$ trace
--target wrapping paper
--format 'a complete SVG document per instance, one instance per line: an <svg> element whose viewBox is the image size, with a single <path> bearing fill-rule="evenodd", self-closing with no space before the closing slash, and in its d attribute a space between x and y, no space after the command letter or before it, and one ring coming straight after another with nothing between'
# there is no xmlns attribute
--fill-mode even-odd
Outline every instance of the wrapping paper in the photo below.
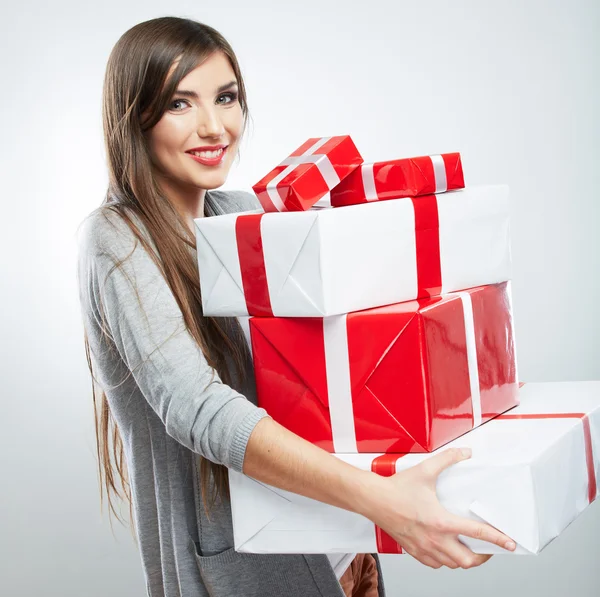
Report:
<svg viewBox="0 0 600 597"><path fill-rule="evenodd" d="M303 211L308 209L344 179L364 161L349 135L333 137L313 138L309 139L257 183L252 187L265 212L292 211Z"/></svg>
<svg viewBox="0 0 600 597"><path fill-rule="evenodd" d="M439 476L436 489L439 500L446 509L460 516L487 522L515 540L518 549L511 553L495 545L461 535L459 539L476 553L537 554L566 528L598 496L597 479L600 470L600 381L527 383L520 390L521 404L443 447L439 451L452 447L471 447L472 457L449 467ZM373 553L399 553L402 549L364 516L263 484L237 472L229 471L235 548L239 552L264 553ZM365 454L334 455L357 467L368 470L378 461L380 471L391 466L397 471L416 465L434 454L381 455Z"/></svg>
<svg viewBox="0 0 600 597"><path fill-rule="evenodd" d="M482 185L440 194L350 206L345 209L327 208L303 212L269 213L246 212L194 219L203 311L206 316L245 316L320 317L346 313L511 279L508 187Z"/></svg>
<svg viewBox="0 0 600 597"><path fill-rule="evenodd" d="M519 403L510 286L509 281L440 296L323 318L252 317L250 323L258 402L278 423L327 451L339 453L408 452L430 452Z"/></svg>
<svg viewBox="0 0 600 597"><path fill-rule="evenodd" d="M353 172L331 191L330 198L331 205L336 207L403 197L410 197L464 188L464 179L460 153L449 153L436 155L364 164Z"/></svg>

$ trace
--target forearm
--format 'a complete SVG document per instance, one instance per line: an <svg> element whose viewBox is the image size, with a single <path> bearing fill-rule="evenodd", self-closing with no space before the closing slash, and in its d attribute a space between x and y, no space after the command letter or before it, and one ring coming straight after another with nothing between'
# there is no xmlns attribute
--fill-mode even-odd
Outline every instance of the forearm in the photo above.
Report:
<svg viewBox="0 0 600 597"><path fill-rule="evenodd" d="M243 473L264 483L358 513L369 516L380 487L381 478L369 471L363 471L345 462L287 430L268 416L257 423L248 441L243 468Z"/></svg>

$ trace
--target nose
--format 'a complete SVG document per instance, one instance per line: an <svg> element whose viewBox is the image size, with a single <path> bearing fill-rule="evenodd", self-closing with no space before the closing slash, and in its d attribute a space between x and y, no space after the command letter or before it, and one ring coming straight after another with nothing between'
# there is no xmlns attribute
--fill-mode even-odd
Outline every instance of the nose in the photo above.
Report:
<svg viewBox="0 0 600 597"><path fill-rule="evenodd" d="M224 133L224 126L217 112L214 107L206 107L199 110L198 125L198 133L201 138L211 137L212 138L220 138Z"/></svg>

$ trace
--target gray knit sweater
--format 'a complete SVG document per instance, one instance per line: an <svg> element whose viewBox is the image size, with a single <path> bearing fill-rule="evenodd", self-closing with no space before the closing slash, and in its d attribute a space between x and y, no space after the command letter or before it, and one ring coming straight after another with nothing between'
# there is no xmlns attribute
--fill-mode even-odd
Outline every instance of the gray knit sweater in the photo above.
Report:
<svg viewBox="0 0 600 597"><path fill-rule="evenodd" d="M101 207L93 211L82 223L79 230L78 276L83 320L89 340L95 375L105 392L122 437L132 493L135 528L149 597L315 597L320 596L343 597L343 593L326 555L275 555L245 554L234 552L230 503L226 499L216 504L208 520L200 497L198 455L241 472L248 438L257 422L268 413L257 407L253 374L238 391L223 383L207 364L200 349L184 326L182 315L171 290L147 252L136 241L128 226L113 213ZM204 212L208 216L261 208L253 194L239 191L207 191ZM104 306L107 330L112 340L106 344L101 335L100 303ZM114 268L114 262L127 257L121 268ZM378 558L381 596L385 595Z"/></svg>

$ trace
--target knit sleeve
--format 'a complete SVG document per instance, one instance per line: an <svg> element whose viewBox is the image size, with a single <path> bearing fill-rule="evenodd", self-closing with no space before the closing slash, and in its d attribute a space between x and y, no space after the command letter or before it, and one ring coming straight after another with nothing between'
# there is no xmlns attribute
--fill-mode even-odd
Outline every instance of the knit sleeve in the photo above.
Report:
<svg viewBox="0 0 600 597"><path fill-rule="evenodd" d="M235 390L222 382L217 373L207 362L200 348L186 328L181 311L169 286L149 254L129 230L130 239L127 243L122 240L128 236L123 224L119 226L122 234L117 238L109 228L101 232L95 230L91 235L93 241L87 245L96 278L94 302L104 311L108 329L120 356L133 375L146 400L162 421L168 434L186 447L212 461L241 472L248 439L258 421L267 415L265 410L256 406ZM114 267L116 258L126 257L119 267Z"/></svg>

